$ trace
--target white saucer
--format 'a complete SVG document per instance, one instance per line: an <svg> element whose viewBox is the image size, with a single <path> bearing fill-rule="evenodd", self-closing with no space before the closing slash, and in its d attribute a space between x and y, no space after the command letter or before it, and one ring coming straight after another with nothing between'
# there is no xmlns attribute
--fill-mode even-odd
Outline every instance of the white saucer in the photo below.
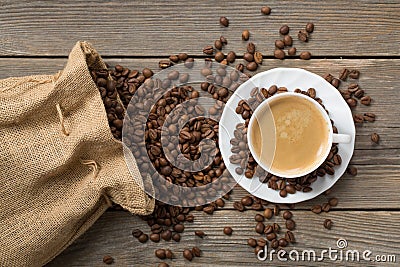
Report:
<svg viewBox="0 0 400 267"><path fill-rule="evenodd" d="M276 68L258 74L239 86L226 104L221 118L219 124L219 147L227 169L238 183L251 194L268 201L276 203L295 203L311 199L317 196L333 186L346 170L354 150L355 136L355 128L351 111L347 104L336 88L335 88L321 77L315 74L299 68ZM270 189L266 183L261 183L256 175L251 180L242 175L238 175L234 169L240 165L230 163L229 158L232 154L230 140L234 137L233 133L237 124L245 121L235 111L237 105L240 100L250 98L250 92L254 87L267 88L274 84L279 87L282 86L287 87L289 92L297 88L304 90L311 88L315 88L318 97L322 99L324 105L329 112L330 118L334 121L339 133L347 134L351 136L351 142L347 144L339 144L339 154L342 159L342 164L335 168L335 175L329 175L327 174L323 177L319 177L311 186L313 190L307 193L297 192L294 194L289 194L284 198L280 197L279 191Z"/></svg>

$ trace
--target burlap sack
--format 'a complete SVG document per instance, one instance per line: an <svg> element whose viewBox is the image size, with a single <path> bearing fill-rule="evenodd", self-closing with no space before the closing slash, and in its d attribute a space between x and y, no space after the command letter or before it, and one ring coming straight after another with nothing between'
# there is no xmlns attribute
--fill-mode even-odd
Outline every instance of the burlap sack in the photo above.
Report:
<svg viewBox="0 0 400 267"><path fill-rule="evenodd" d="M104 62L89 43L78 42L71 52L65 69L57 75L42 75L0 80L0 262L0 266L41 266L50 261L90 227L94 223L113 201L133 213L142 215L150 213L154 207L154 202L148 198L136 181L140 181L140 174L136 168L132 177L126 166L121 142L115 140L110 131L105 111L100 94L87 68L105 68Z"/></svg>

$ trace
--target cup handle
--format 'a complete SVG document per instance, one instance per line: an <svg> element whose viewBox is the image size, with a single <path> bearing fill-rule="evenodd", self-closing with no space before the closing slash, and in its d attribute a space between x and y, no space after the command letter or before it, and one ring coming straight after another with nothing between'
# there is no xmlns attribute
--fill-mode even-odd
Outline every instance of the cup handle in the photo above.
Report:
<svg viewBox="0 0 400 267"><path fill-rule="evenodd" d="M351 136L346 134L338 134L334 133L332 136L332 142L335 143L350 143L351 139Z"/></svg>

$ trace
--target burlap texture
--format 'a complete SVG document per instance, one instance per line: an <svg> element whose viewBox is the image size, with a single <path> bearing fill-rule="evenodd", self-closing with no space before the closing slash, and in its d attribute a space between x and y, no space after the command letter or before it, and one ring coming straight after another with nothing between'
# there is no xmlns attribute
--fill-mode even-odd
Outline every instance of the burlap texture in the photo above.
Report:
<svg viewBox="0 0 400 267"><path fill-rule="evenodd" d="M142 215L150 213L154 207L154 201L149 199L138 183L141 179L137 166L131 175L124 160L122 143L114 139L110 131L104 106L98 90L90 75L88 68L105 68L104 62L89 43L78 42L71 52L65 69L57 75L42 75L0 80L0 262L0 266L41 266L50 261L90 227L110 205L110 200L118 204L133 213Z"/></svg>

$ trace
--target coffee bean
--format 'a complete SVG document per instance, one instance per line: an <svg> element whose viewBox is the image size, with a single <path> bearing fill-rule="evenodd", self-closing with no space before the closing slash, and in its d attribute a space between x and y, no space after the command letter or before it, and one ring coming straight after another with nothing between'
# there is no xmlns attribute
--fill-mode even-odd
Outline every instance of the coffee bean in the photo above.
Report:
<svg viewBox="0 0 400 267"><path fill-rule="evenodd" d="M324 203L322 206L322 210L325 212L329 212L330 208L331 208L329 204L330 203Z"/></svg>
<svg viewBox="0 0 400 267"><path fill-rule="evenodd" d="M284 198L285 197L287 196L287 191L285 189L281 189L279 193L280 197Z"/></svg>
<svg viewBox="0 0 400 267"><path fill-rule="evenodd" d="M153 242L159 242L160 240L160 234L156 233L152 233L151 235L150 233L150 240Z"/></svg>
<svg viewBox="0 0 400 267"><path fill-rule="evenodd" d="M292 212L288 211L284 211L283 216L282 217L286 220L291 219L293 215Z"/></svg>
<svg viewBox="0 0 400 267"><path fill-rule="evenodd" d="M197 257L200 257L201 256L201 252L200 248L196 247L193 247L192 250L192 254Z"/></svg>
<svg viewBox="0 0 400 267"><path fill-rule="evenodd" d="M171 61L175 63L176 63L180 60L179 59L178 55L172 55L169 57L170 61Z"/></svg>
<svg viewBox="0 0 400 267"><path fill-rule="evenodd" d="M323 76L323 77L327 82L331 83L334 77L330 74L328 73Z"/></svg>
<svg viewBox="0 0 400 267"><path fill-rule="evenodd" d="M109 265L113 263L114 261L113 257L112 257L108 255L107 255L103 257L103 261L104 263Z"/></svg>
<svg viewBox="0 0 400 267"><path fill-rule="evenodd" d="M329 230L332 228L333 223L330 219L326 219L323 224L324 227Z"/></svg>
<svg viewBox="0 0 400 267"><path fill-rule="evenodd" d="M245 206L251 206L253 204L253 200L250 196L246 196L241 199L241 204Z"/></svg>
<svg viewBox="0 0 400 267"><path fill-rule="evenodd" d="M377 116L373 113L364 113L364 117L363 115L364 120L370 122L374 122L376 117Z"/></svg>
<svg viewBox="0 0 400 267"><path fill-rule="evenodd" d="M151 78L149 77L153 76L153 71L148 68L144 68L142 71L142 72L146 79L147 78Z"/></svg>
<svg viewBox="0 0 400 267"><path fill-rule="evenodd" d="M274 232L277 233L279 233L280 229L280 228L279 224L275 223L273 223L272 227Z"/></svg>
<svg viewBox="0 0 400 267"><path fill-rule="evenodd" d="M253 238L249 238L247 242L247 243L250 247L254 247L253 248L257 246L257 240Z"/></svg>
<svg viewBox="0 0 400 267"><path fill-rule="evenodd" d="M339 79L343 81L347 80L347 78L349 74L349 70L347 68L343 68L340 72L339 75Z"/></svg>
<svg viewBox="0 0 400 267"><path fill-rule="evenodd" d="M219 50L221 50L223 46L222 42L220 41L222 40L215 40L214 45L215 48Z"/></svg>
<svg viewBox="0 0 400 267"><path fill-rule="evenodd" d="M359 79L360 72L357 70L351 70L348 76L349 78L354 79Z"/></svg>
<svg viewBox="0 0 400 267"><path fill-rule="evenodd" d="M162 69L168 68L168 67L172 66L172 64L170 60L160 60L159 63L159 67Z"/></svg>
<svg viewBox="0 0 400 267"><path fill-rule="evenodd" d="M274 232L270 232L272 233L266 234L266 237L268 239L266 240L271 241L277 238L277 236Z"/></svg>
<svg viewBox="0 0 400 267"><path fill-rule="evenodd" d="M160 259L165 259L166 257L166 250L164 249L159 249L155 250L155 256Z"/></svg>
<svg viewBox="0 0 400 267"><path fill-rule="evenodd" d="M337 154L333 157L333 161L335 165L340 165L342 162L341 156L338 154Z"/></svg>
<svg viewBox="0 0 400 267"><path fill-rule="evenodd" d="M216 209L212 206L206 206L208 207L204 207L203 210L205 213L209 214L213 214L215 210Z"/></svg>
<svg viewBox="0 0 400 267"><path fill-rule="evenodd" d="M281 35L287 35L289 32L289 27L288 25L284 25L280 27L279 32Z"/></svg>
<svg viewBox="0 0 400 267"><path fill-rule="evenodd" d="M163 231L161 234L161 238L166 241L170 241L172 236L172 232L171 231L167 229L168 230Z"/></svg>
<svg viewBox="0 0 400 267"><path fill-rule="evenodd" d="M280 210L280 206L277 204L275 204L274 209L274 215L277 216L279 215Z"/></svg>
<svg viewBox="0 0 400 267"><path fill-rule="evenodd" d="M283 60L285 57L285 52L281 49L276 49L274 52L274 56L275 58Z"/></svg>
<svg viewBox="0 0 400 267"><path fill-rule="evenodd" d="M273 232L274 232L273 226L269 224L265 226L264 231L265 234L269 234Z"/></svg>
<svg viewBox="0 0 400 267"><path fill-rule="evenodd" d="M380 137L377 133L373 133L372 135L371 133L371 141L375 143L376 144L378 144L380 139Z"/></svg>
<svg viewBox="0 0 400 267"><path fill-rule="evenodd" d="M193 255L191 251L192 250L186 249L183 251L183 257L187 260L192 261L193 257Z"/></svg>
<svg viewBox="0 0 400 267"><path fill-rule="evenodd" d="M225 57L224 53L223 53L220 51L218 51L215 55L215 59L217 62L221 62L224 58Z"/></svg>
<svg viewBox="0 0 400 267"><path fill-rule="evenodd" d="M259 222L256 224L255 231L260 234L264 232L265 225L261 222Z"/></svg>
<svg viewBox="0 0 400 267"><path fill-rule="evenodd" d="M221 198L220 198L215 201L215 202L218 207L224 207L225 205L225 201Z"/></svg>
<svg viewBox="0 0 400 267"><path fill-rule="evenodd" d="M178 233L174 233L172 236L172 240L176 241L174 242L179 242L181 238L180 234Z"/></svg>
<svg viewBox="0 0 400 267"><path fill-rule="evenodd" d="M357 168L353 166L348 166L347 170L346 170L348 174L353 175L351 176L356 176L357 174Z"/></svg>
<svg viewBox="0 0 400 267"><path fill-rule="evenodd" d="M263 247L259 246L256 246L256 248L254 250L255 255L259 255L258 254L262 249L263 251Z"/></svg>
<svg viewBox="0 0 400 267"><path fill-rule="evenodd" d="M144 243L146 243L148 240L148 235L146 234L141 234L138 238L139 242Z"/></svg>
<svg viewBox="0 0 400 267"><path fill-rule="evenodd" d="M296 242L295 239L295 237L293 233L294 232L288 231L285 233L285 240L286 238L287 242L292 243L292 244Z"/></svg>
<svg viewBox="0 0 400 267"><path fill-rule="evenodd" d="M132 232L132 234L135 238L139 238L143 233L142 231L138 229L134 229Z"/></svg>
<svg viewBox="0 0 400 267"><path fill-rule="evenodd" d="M296 48L294 47L292 47L288 49L288 55L292 56L296 55Z"/></svg>
<svg viewBox="0 0 400 267"><path fill-rule="evenodd" d="M265 217L260 214L256 214L255 217L255 221L259 222L263 222L265 218L263 218Z"/></svg>
<svg viewBox="0 0 400 267"><path fill-rule="evenodd" d="M213 47L209 45L207 47L206 45L203 49L203 53L208 55L212 55L214 51Z"/></svg>
<svg viewBox="0 0 400 267"><path fill-rule="evenodd" d="M309 36L308 32L304 30L300 30L298 33L298 39L303 42L308 42Z"/></svg>
<svg viewBox="0 0 400 267"><path fill-rule="evenodd" d="M289 35L285 35L283 39L283 42L285 46L291 46L293 42L292 37Z"/></svg>
<svg viewBox="0 0 400 267"><path fill-rule="evenodd" d="M346 100L347 104L352 108L356 107L357 105L357 100L353 98L350 98Z"/></svg>
<svg viewBox="0 0 400 267"><path fill-rule="evenodd" d="M307 51L302 51L304 52L301 52L299 56L300 56L300 59L307 60L309 60L311 57L311 53Z"/></svg>
<svg viewBox="0 0 400 267"><path fill-rule="evenodd" d="M286 239L282 238L280 239L279 240L279 246L282 247L286 247L288 245L288 241Z"/></svg>
<svg viewBox="0 0 400 267"><path fill-rule="evenodd" d="M257 51L254 53L254 61L258 64L262 64L263 60L263 56L261 52Z"/></svg>
<svg viewBox="0 0 400 267"><path fill-rule="evenodd" d="M295 221L294 221L291 219L287 220L286 220L285 224L287 229L290 230L294 230L295 228Z"/></svg>
<svg viewBox="0 0 400 267"><path fill-rule="evenodd" d="M205 234L203 231L197 230L196 232L195 230L195 235L201 238L202 238L206 235Z"/></svg>
<svg viewBox="0 0 400 267"><path fill-rule="evenodd" d="M257 246L264 247L265 247L265 246L267 243L267 241L263 238L259 238L257 241Z"/></svg>
<svg viewBox="0 0 400 267"><path fill-rule="evenodd" d="M258 66L256 62L249 62L246 66L247 70L252 71L253 71L257 70Z"/></svg>
<svg viewBox="0 0 400 267"><path fill-rule="evenodd" d="M328 202L330 206L334 207L338 205L338 199L336 198L330 198Z"/></svg>
<svg viewBox="0 0 400 267"><path fill-rule="evenodd" d="M271 242L271 246L273 249L277 249L279 246L279 241L277 239L273 239Z"/></svg>
<svg viewBox="0 0 400 267"><path fill-rule="evenodd" d="M180 233L182 233L184 230L184 225L182 224L176 224L173 228L175 232Z"/></svg>
<svg viewBox="0 0 400 267"><path fill-rule="evenodd" d="M227 27L229 26L229 19L224 16L221 16L219 21L222 26Z"/></svg>
<svg viewBox="0 0 400 267"><path fill-rule="evenodd" d="M226 58L229 63L233 63L235 61L236 57L236 56L235 52L231 51L229 52L228 53Z"/></svg>
<svg viewBox="0 0 400 267"><path fill-rule="evenodd" d="M287 193L291 194L295 194L296 192L296 190L294 186L289 184L290 185L286 185L285 189L287 192Z"/></svg>
<svg viewBox="0 0 400 267"><path fill-rule="evenodd" d="M243 59L244 59L249 62L255 61L254 60L254 55L248 52L246 52L245 54L244 52Z"/></svg>
<svg viewBox="0 0 400 267"><path fill-rule="evenodd" d="M370 96L364 96L363 98L362 96L360 103L361 101L361 104L369 106L371 102L371 100L372 100Z"/></svg>
<svg viewBox="0 0 400 267"><path fill-rule="evenodd" d="M308 23L307 24L305 28L308 33L312 33L314 30L314 24L310 22Z"/></svg>
<svg viewBox="0 0 400 267"><path fill-rule="evenodd" d="M240 63L235 66L236 70L241 71L239 72L243 72L244 69L244 65Z"/></svg>
<svg viewBox="0 0 400 267"><path fill-rule="evenodd" d="M335 88L339 88L340 84L340 80L335 78L333 78L331 83Z"/></svg>
<svg viewBox="0 0 400 267"><path fill-rule="evenodd" d="M318 214L322 212L322 207L320 205L316 205L312 207L311 211L314 213Z"/></svg>
<svg viewBox="0 0 400 267"><path fill-rule="evenodd" d="M256 48L254 43L253 42L249 42L247 45L246 49L248 53L253 54L255 53Z"/></svg>
<svg viewBox="0 0 400 267"><path fill-rule="evenodd" d="M283 49L285 45L284 41L280 40L276 40L275 43L275 47L279 49Z"/></svg>
<svg viewBox="0 0 400 267"><path fill-rule="evenodd" d="M309 88L307 91L307 92L310 97L315 99L316 97L316 90L313 88Z"/></svg>
<svg viewBox="0 0 400 267"><path fill-rule="evenodd" d="M273 215L273 212L271 208L266 208L264 211L264 217L267 219L271 219Z"/></svg>
<svg viewBox="0 0 400 267"><path fill-rule="evenodd" d="M225 235L232 235L233 229L230 227L224 227L223 232Z"/></svg>
<svg viewBox="0 0 400 267"><path fill-rule="evenodd" d="M261 13L264 15L269 15L271 12L271 8L267 6L263 6L261 9Z"/></svg>
<svg viewBox="0 0 400 267"><path fill-rule="evenodd" d="M249 40L250 34L251 33L247 30L244 30L242 33L242 40L246 41Z"/></svg>
<svg viewBox="0 0 400 267"><path fill-rule="evenodd" d="M223 36L220 36L220 40L223 45L227 45L228 43L227 39Z"/></svg>

